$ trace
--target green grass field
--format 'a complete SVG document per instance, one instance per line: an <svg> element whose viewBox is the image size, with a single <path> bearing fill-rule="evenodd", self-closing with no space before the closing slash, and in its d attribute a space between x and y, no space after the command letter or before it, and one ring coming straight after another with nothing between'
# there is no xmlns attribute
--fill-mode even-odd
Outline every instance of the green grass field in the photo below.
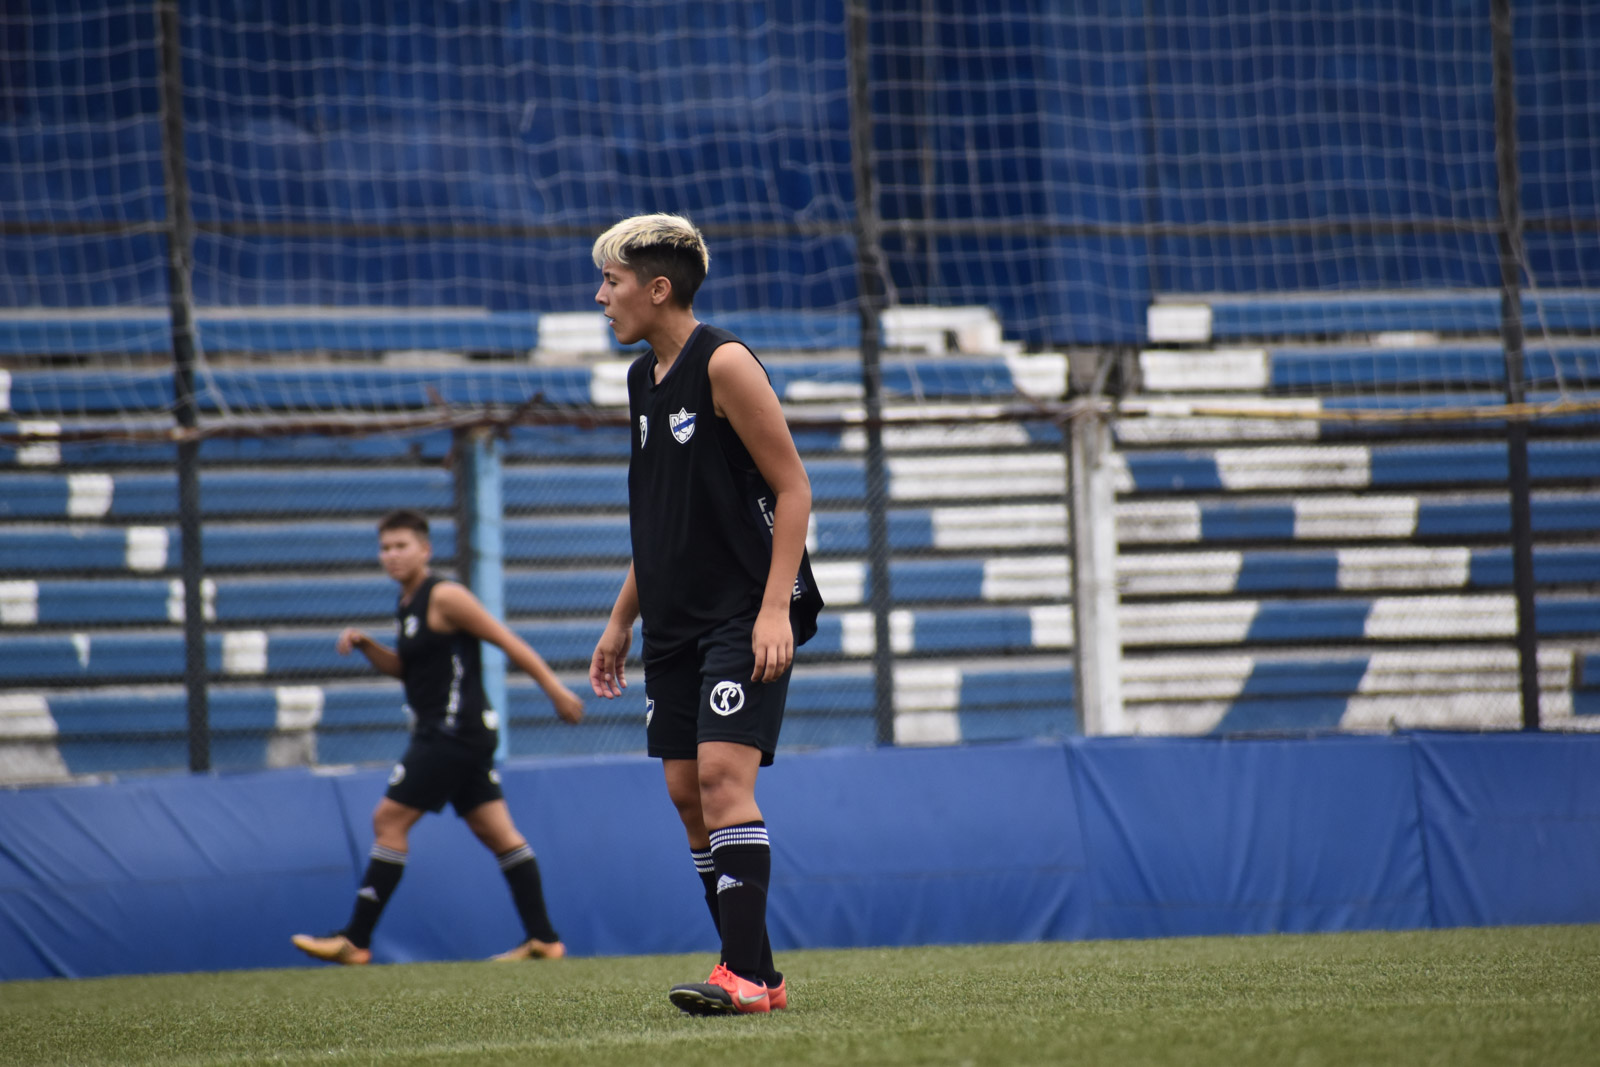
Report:
<svg viewBox="0 0 1600 1067"><path fill-rule="evenodd" d="M1600 1064L1600 926L1587 926L788 953L779 960L789 974L792 1010L766 1017L694 1018L679 1015L663 995L670 983L702 978L709 962L703 957L605 958L511 964L467 963L157 976L0 984L0 1064L370 1064L374 1065L555 1064L745 1064L770 1067L804 1064L1217 1064L1229 1067L1322 1063Z"/></svg>

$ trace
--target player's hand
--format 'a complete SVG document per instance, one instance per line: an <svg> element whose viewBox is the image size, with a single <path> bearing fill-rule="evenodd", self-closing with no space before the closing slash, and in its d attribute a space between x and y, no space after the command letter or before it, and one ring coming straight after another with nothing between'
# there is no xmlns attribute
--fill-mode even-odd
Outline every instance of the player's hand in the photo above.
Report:
<svg viewBox="0 0 1600 1067"><path fill-rule="evenodd" d="M556 693L550 695L550 699L559 718L568 723L576 723L582 720L584 712L584 707L582 699L563 685Z"/></svg>
<svg viewBox="0 0 1600 1067"><path fill-rule="evenodd" d="M624 674L624 665L632 637L632 629L608 625L597 644L592 658L589 676L592 688L596 695L609 699L620 696L627 685Z"/></svg>
<svg viewBox="0 0 1600 1067"><path fill-rule="evenodd" d="M347 655L368 639L364 632L356 628L346 628L340 634L336 642L336 650L340 656Z"/></svg>
<svg viewBox="0 0 1600 1067"><path fill-rule="evenodd" d="M752 642L754 657L754 668L751 681L770 682L780 677L792 664L794 653L793 633L789 618L788 604L773 608L762 607L753 627Z"/></svg>

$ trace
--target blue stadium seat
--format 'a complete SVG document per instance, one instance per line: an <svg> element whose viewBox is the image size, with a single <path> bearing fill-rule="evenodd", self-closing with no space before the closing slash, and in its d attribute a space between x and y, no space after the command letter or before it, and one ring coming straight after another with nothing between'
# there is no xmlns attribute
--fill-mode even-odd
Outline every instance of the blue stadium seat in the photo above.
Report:
<svg viewBox="0 0 1600 1067"><path fill-rule="evenodd" d="M298 353L309 351L373 351L415 349L524 353L538 346L538 314L528 312L412 311L397 308L382 315L320 312L316 313L240 314L217 309L201 309L195 318L199 343L207 352ZM172 340L165 311L130 312L120 317L83 317L65 313L59 318L0 319L0 354L55 355L143 354L160 355L171 352Z"/></svg>
<svg viewBox="0 0 1600 1067"><path fill-rule="evenodd" d="M0 686L76 682L91 683L180 677L183 669L182 633L173 630L158 633L32 634L17 636L0 634ZM334 649L334 631L269 631L214 633L208 636L208 657L212 671L222 677L291 677L354 676L367 671L365 661L357 656L339 657ZM973 611L926 611L913 613L910 635L912 651L945 652L958 649L969 654L999 654L1033 650L1033 622L1027 610L980 609ZM552 663L571 667L587 665L597 634L594 620L570 623L552 622L514 625L513 629ZM864 654L846 648L843 621L838 614L824 613L817 634L800 652L801 659L814 660ZM229 655L229 640L238 641L243 632L245 652Z"/></svg>
<svg viewBox="0 0 1600 1067"><path fill-rule="evenodd" d="M1219 340L1400 331L1495 334L1500 326L1500 292L1487 290L1424 292L1395 291L1363 293L1340 292L1275 294L1269 293L1215 295L1175 298L1185 303L1208 303L1212 312L1212 337ZM1600 292L1571 290L1523 293L1524 320L1529 331L1541 328L1556 332L1585 332L1600 329Z"/></svg>
<svg viewBox="0 0 1600 1067"><path fill-rule="evenodd" d="M537 394L546 404L593 409L600 389L596 369L588 366L549 366L520 363L499 366L457 365L422 368L355 363L331 366L217 366L197 386L197 401L205 412L228 410L256 412L418 411L435 408L438 401L454 405L495 405L514 409ZM158 370L117 372L70 370L32 370L10 373L9 406L12 415L30 419L71 418L90 415L149 416L171 411L174 401L172 374ZM931 359L890 354L882 360L882 390L886 399L920 402L943 399L1011 398L1021 390L1005 357L951 356ZM803 400L806 389L860 390L860 365L854 358L819 358L798 361L770 360L767 368L779 397ZM0 353L6 352L6 332L16 321L0 318Z"/></svg>
<svg viewBox="0 0 1600 1067"><path fill-rule="evenodd" d="M1509 548L1451 548L1423 556L1403 550L1397 555L1340 549L1239 552L1228 566L1212 558L1206 591L1223 595L1272 593L1317 594L1378 588L1390 590L1493 589L1511 586L1511 554ZM372 574L357 576L215 578L209 599L217 624L233 627L318 621L362 623L389 619L397 596L391 580ZM181 619L181 586L173 579L93 579L47 579L33 583L34 624L48 628L163 624ZM987 600L1058 600L1065 597L1065 560L1061 556L1058 588L1052 590L1050 573L1024 581L1030 592L991 593L991 573L1012 559L953 558L891 561L891 594L896 604L977 604ZM603 568L511 571L506 576L505 611L514 616L582 615L603 618L614 601L624 568L620 564ZM1535 580L1546 585L1600 583L1600 547L1539 545L1534 548ZM1123 555L1124 597L1170 596L1186 573L1183 555ZM871 573L865 563L851 563L850 591L835 594L824 579L824 590L833 608L862 604ZM919 631L919 645L927 649L934 636ZM960 650L960 632L947 639ZM587 548L578 542L568 542L569 551Z"/></svg>
<svg viewBox="0 0 1600 1067"><path fill-rule="evenodd" d="M1390 391L1444 387L1457 390L1503 388L1505 381L1504 354L1499 342L1474 342L1455 345L1432 345L1412 347L1275 347L1268 351L1270 392L1336 395L1342 393L1379 394ZM1581 386L1600 380L1600 342L1531 343L1524 350L1524 380L1548 387L1550 382L1565 380Z"/></svg>
<svg viewBox="0 0 1600 1067"><path fill-rule="evenodd" d="M1223 448L1177 452L1143 451L1125 453L1125 461L1135 491L1146 493L1175 492L1187 493L1282 488L1303 490L1408 487L1446 488L1456 486L1504 484L1507 478L1506 445L1495 441L1464 441L1445 444L1383 444L1295 449L1279 446L1244 449ZM1545 484L1591 480L1600 469L1600 441L1536 440L1529 444L1530 479Z"/></svg>

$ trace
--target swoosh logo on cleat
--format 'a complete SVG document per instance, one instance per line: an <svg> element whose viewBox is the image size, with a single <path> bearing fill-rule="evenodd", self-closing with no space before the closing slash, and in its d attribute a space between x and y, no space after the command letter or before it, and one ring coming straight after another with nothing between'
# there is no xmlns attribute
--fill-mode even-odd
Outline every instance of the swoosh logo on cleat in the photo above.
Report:
<svg viewBox="0 0 1600 1067"><path fill-rule="evenodd" d="M754 996L746 996L741 993L737 995L741 1005L750 1005L758 1002L767 996L766 990Z"/></svg>

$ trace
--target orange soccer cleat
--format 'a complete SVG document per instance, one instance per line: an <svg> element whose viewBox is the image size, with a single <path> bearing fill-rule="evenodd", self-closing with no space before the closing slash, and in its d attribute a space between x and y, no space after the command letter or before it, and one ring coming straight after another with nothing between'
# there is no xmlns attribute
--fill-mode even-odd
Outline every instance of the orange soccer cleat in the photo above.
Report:
<svg viewBox="0 0 1600 1067"><path fill-rule="evenodd" d="M567 954L564 945L561 941L546 942L535 939L530 939L509 950L490 957L494 961L515 961L533 959L561 959Z"/></svg>
<svg viewBox="0 0 1600 1067"><path fill-rule="evenodd" d="M329 962L347 965L367 965L371 959L371 950L357 947L342 934L333 934L323 937L301 934L296 934L291 939L295 947L315 958Z"/></svg>
<svg viewBox="0 0 1600 1067"><path fill-rule="evenodd" d="M699 1015L711 1015L770 1012L772 1006L768 989L764 984L743 979L732 972L720 962L704 983L692 983L675 986L669 991L669 998L684 1014Z"/></svg>

